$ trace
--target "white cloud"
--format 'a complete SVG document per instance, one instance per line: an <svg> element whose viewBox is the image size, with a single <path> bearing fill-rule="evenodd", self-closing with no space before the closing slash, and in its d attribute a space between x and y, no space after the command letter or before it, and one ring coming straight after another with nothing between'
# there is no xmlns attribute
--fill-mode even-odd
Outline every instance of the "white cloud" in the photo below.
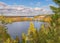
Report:
<svg viewBox="0 0 60 43"><path fill-rule="evenodd" d="M35 7L34 10L41 10L41 8Z"/></svg>
<svg viewBox="0 0 60 43"><path fill-rule="evenodd" d="M6 6L6 4L2 2L0 2L0 6Z"/></svg>
<svg viewBox="0 0 60 43"><path fill-rule="evenodd" d="M7 5L5 3L1 2L0 3L0 8L6 7Z"/></svg>
<svg viewBox="0 0 60 43"><path fill-rule="evenodd" d="M5 3L2 3L0 2L0 6L1 8L0 8L0 13L3 13L5 16L35 16L35 15L46 14L48 13L49 14L50 13L50 10L47 10L46 8L39 8L39 7L32 8L32 7L27 7L23 5L7 5ZM3 7L1 7L2 5ZM39 3L38 3L39 4ZM49 13L48 12L49 12Z"/></svg>

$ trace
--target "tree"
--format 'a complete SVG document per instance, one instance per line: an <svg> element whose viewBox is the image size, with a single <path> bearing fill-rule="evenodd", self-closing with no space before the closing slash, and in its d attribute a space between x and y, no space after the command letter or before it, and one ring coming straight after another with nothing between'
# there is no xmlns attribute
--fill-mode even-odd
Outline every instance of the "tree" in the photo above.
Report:
<svg viewBox="0 0 60 43"><path fill-rule="evenodd" d="M58 6L59 7L50 6L50 7L54 13L51 17L51 19L52 19L50 23L51 25L51 27L58 28L60 27L60 0L53 0Z"/></svg>
<svg viewBox="0 0 60 43"><path fill-rule="evenodd" d="M39 43L39 36L38 32L34 26L33 22L30 22L30 28L29 26L27 35L28 39L28 42L33 43Z"/></svg>
<svg viewBox="0 0 60 43"><path fill-rule="evenodd" d="M22 35L22 43L26 43L26 36L23 32Z"/></svg>
<svg viewBox="0 0 60 43"><path fill-rule="evenodd" d="M16 40L12 40L10 36L7 32L6 22L5 21L5 17L3 16L1 16L0 23L0 43L19 43L19 41L17 37L16 36Z"/></svg>
<svg viewBox="0 0 60 43"><path fill-rule="evenodd" d="M3 43L5 41L9 38L10 38L10 36L7 32L7 27L5 25L4 19L5 20L4 16L1 17L0 29L0 42Z"/></svg>
<svg viewBox="0 0 60 43"><path fill-rule="evenodd" d="M60 8L60 0L53 0L57 5L59 5Z"/></svg>
<svg viewBox="0 0 60 43"><path fill-rule="evenodd" d="M49 24L49 28L48 26L49 31L47 35L47 38L49 38L48 41L49 42L51 43L52 42L53 43L60 43L60 38L59 40L60 34L60 19L59 21L60 17L60 0L53 0L58 6L59 7L50 6L50 7L52 10L54 14L52 16L51 14L51 19L52 19ZM50 42L50 41L51 41L51 42Z"/></svg>

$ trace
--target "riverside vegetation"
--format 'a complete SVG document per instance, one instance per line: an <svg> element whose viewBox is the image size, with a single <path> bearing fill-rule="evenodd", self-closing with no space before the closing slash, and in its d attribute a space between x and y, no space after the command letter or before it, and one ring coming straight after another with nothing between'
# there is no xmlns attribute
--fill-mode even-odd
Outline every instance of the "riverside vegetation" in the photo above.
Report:
<svg viewBox="0 0 60 43"><path fill-rule="evenodd" d="M5 25L6 24L4 20L4 16L3 18L2 16L3 19L1 19L0 32L0 43L55 43L60 43L60 0L53 0L58 6L59 7L50 6L50 7L52 10L54 14L53 14L50 16L51 18L49 22L48 21L48 26L47 26L43 24L42 25L40 29L38 30L35 28L33 23L31 21L30 26L28 30L27 34L22 33L22 39L21 40L23 41L20 42L19 38L18 37L18 36L14 39L13 40L7 32L7 29Z"/></svg>

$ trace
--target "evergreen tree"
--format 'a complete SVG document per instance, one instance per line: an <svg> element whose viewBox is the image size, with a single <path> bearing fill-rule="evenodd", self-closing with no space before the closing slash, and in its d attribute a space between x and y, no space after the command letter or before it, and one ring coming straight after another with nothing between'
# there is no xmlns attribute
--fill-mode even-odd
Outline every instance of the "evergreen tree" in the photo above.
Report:
<svg viewBox="0 0 60 43"><path fill-rule="evenodd" d="M60 26L60 0L53 0L58 6L59 7L50 6L50 7L54 13L51 17L52 21L51 22L51 26L56 27Z"/></svg>
<svg viewBox="0 0 60 43"><path fill-rule="evenodd" d="M43 26L41 27L39 31L39 35L40 43L60 43L60 0L53 0L58 6L59 7L50 6L50 7L52 10L54 14L53 14L49 17L51 17L51 20L49 24L48 28L46 28Z"/></svg>

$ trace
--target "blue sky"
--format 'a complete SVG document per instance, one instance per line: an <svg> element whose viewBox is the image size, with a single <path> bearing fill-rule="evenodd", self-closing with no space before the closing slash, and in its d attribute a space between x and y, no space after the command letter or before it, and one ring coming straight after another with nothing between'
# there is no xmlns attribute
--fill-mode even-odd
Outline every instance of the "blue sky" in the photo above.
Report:
<svg viewBox="0 0 60 43"><path fill-rule="evenodd" d="M52 12L49 6L52 5L56 6L56 4L51 0L0 0L0 11L1 9L0 13L4 13L4 15L9 15L7 16L11 15L15 16L13 15L24 16L26 15L27 16L31 16L32 14L32 16L36 15L45 14L51 14ZM17 6L16 7L16 5L17 5ZM4 10L1 10L2 9Z"/></svg>
<svg viewBox="0 0 60 43"><path fill-rule="evenodd" d="M0 2L3 2L9 5L14 5L14 4L18 5L22 5L30 7L37 7L48 6L49 4L56 5L51 1L53 0L0 0Z"/></svg>

